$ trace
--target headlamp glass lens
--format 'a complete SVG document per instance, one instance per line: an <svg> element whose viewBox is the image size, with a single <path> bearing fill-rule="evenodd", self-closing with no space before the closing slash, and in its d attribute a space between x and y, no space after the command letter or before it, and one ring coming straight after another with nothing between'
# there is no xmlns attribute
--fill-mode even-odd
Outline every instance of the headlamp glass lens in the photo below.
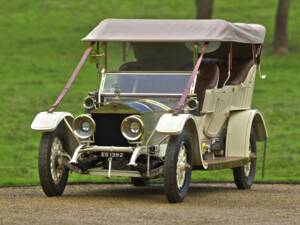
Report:
<svg viewBox="0 0 300 225"><path fill-rule="evenodd" d="M91 128L91 126L89 122L85 121L84 121L81 126L82 131L87 132L89 132Z"/></svg>
<svg viewBox="0 0 300 225"><path fill-rule="evenodd" d="M130 131L135 134L139 133L140 131L140 123L139 123L135 121L133 121L132 123L131 121L130 127Z"/></svg>

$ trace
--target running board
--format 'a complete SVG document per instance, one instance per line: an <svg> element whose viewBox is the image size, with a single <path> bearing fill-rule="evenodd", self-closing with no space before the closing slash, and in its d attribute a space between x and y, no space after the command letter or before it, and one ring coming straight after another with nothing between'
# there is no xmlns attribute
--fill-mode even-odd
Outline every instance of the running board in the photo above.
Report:
<svg viewBox="0 0 300 225"><path fill-rule="evenodd" d="M247 157L219 157L212 160L205 161L208 165L208 170L213 170L222 169L239 167L244 165L249 162L249 158Z"/></svg>
<svg viewBox="0 0 300 225"><path fill-rule="evenodd" d="M141 173L137 171L123 170L110 170L95 168L93 169L89 169L86 174L102 176L110 177L114 176L125 177L142 177L146 178L147 177L147 173ZM162 175L163 173L163 166L160 166L160 167L153 169L150 172L150 177L147 178L156 178Z"/></svg>
<svg viewBox="0 0 300 225"><path fill-rule="evenodd" d="M88 174L93 175L104 176L109 177L113 176L128 177L141 177L141 174L137 171L118 170L111 170L109 173L109 170L101 169L89 169L88 172Z"/></svg>

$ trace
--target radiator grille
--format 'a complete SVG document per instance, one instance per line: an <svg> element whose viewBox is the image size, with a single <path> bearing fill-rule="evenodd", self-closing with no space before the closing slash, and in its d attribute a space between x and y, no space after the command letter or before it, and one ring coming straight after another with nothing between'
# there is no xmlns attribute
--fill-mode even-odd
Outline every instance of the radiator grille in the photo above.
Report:
<svg viewBox="0 0 300 225"><path fill-rule="evenodd" d="M128 142L123 136L120 129L120 126L124 118L130 115L131 114L92 114L93 119L95 120L96 126L96 130L94 136L95 140L95 144L101 146L129 146Z"/></svg>

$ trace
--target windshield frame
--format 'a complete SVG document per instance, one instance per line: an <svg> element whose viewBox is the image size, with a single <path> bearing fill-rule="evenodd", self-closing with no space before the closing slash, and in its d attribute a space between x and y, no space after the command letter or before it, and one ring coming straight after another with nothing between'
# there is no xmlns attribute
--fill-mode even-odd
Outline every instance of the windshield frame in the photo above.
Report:
<svg viewBox="0 0 300 225"><path fill-rule="evenodd" d="M153 72L145 71L133 71L125 72L121 71L123 72L111 72L103 73L101 78L99 92L102 96L117 96L115 95L117 94L110 92L104 92L105 81L107 76L114 75L123 75L121 74L140 76L155 75L159 76L160 75L168 75L172 76L181 75L189 76L191 75L191 71L179 71L181 72L175 71L161 71L163 72L157 71ZM130 97L131 96L150 96L173 97L177 97L182 95L182 93L164 93L156 92L158 93L153 92L149 93L141 93L143 92L135 93L122 92L120 93L116 95L122 96ZM184 84L184 88L185 86L187 84Z"/></svg>

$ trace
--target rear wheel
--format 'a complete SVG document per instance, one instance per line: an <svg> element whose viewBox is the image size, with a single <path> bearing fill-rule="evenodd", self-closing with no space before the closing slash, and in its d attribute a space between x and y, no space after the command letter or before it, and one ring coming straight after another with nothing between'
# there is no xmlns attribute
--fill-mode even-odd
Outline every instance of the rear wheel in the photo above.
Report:
<svg viewBox="0 0 300 225"><path fill-rule="evenodd" d="M39 176L41 185L44 192L47 196L58 196L62 194L65 188L67 182L68 176L68 171L63 164L63 158L62 154L66 152L68 140L66 135L61 126L60 125L57 129L52 132L46 133L43 134L41 140L40 145L38 166L39 170Z"/></svg>
<svg viewBox="0 0 300 225"><path fill-rule="evenodd" d="M246 165L239 167L233 169L234 180L236 185L238 189L250 189L254 181L256 172L256 142L255 137L253 132L251 132L250 138L249 149L249 153L251 157L249 162Z"/></svg>
<svg viewBox="0 0 300 225"><path fill-rule="evenodd" d="M165 191L167 198L170 203L175 203L182 202L187 194L189 187L191 175L192 150L187 132L184 131L182 134L175 136L171 137L167 148L165 164L164 169L164 181Z"/></svg>

